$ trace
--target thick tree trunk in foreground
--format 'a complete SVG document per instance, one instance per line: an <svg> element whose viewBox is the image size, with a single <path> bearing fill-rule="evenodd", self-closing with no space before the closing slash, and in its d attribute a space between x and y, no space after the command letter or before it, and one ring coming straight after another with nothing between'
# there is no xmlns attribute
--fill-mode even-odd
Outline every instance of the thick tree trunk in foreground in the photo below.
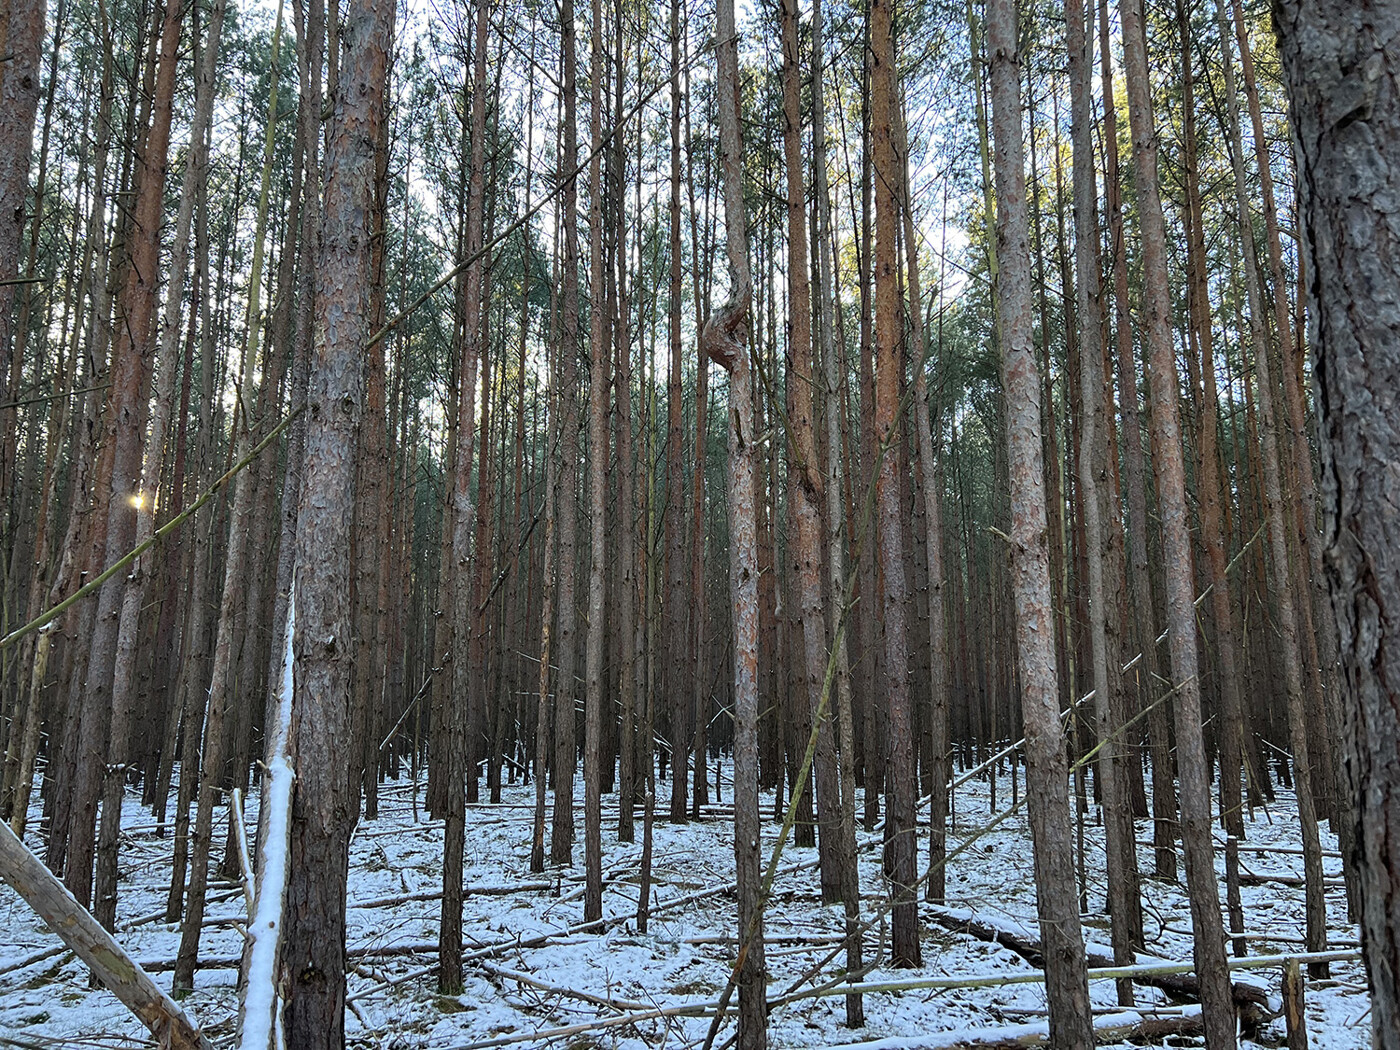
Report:
<svg viewBox="0 0 1400 1050"><path fill-rule="evenodd" d="M282 972L287 997L284 1018L287 1045L310 1050L338 1050L344 1045L345 983L345 902L349 839L355 804L348 780L349 714L353 669L350 592L352 527L358 427L363 403L362 349L369 333L373 203L375 164L395 10L392 0L352 0L342 11L342 59L326 151L322 236L318 264L317 337L309 386L305 465L297 533L298 586L296 595L295 696L291 735L296 774L292 815Z"/></svg>
<svg viewBox="0 0 1400 1050"><path fill-rule="evenodd" d="M1392 197L1400 167L1400 65L1387 44L1400 32L1400 3L1390 0L1275 1L1273 7L1290 104L1300 182L1305 269L1309 279L1310 334L1317 352L1316 383L1323 465L1324 563L1340 635L1346 778L1356 810L1352 817L1362 892L1362 930L1371 992L1373 1044L1381 1050L1400 1048L1400 646L1394 639L1400 602L1400 513L1382 494L1393 492L1400 440L1394 421L1400 417L1400 276L1395 265L1400 235Z"/></svg>
<svg viewBox="0 0 1400 1050"><path fill-rule="evenodd" d="M766 1046L766 998L760 870L760 820L758 790L758 566L755 494L755 469L758 447L753 427L753 390L747 341L751 291L742 182L743 146L740 121L738 47L733 0L717 0L715 22L720 156L730 288L729 300L711 314L701 332L701 350L729 373L728 452L728 495L734 670L734 824L739 941L738 1018L738 1050L763 1050Z"/></svg>
<svg viewBox="0 0 1400 1050"><path fill-rule="evenodd" d="M988 35L997 192L998 322L1002 352L1009 477L1011 485L1011 567L1027 756L1027 773L1039 921L1044 943L1052 1044L1067 1050L1093 1047L1094 1041L1073 867L1067 761L1059 709L1053 640L1040 417L1040 386L1031 343L1030 252L1024 173L1015 0L992 0L987 7Z"/></svg>

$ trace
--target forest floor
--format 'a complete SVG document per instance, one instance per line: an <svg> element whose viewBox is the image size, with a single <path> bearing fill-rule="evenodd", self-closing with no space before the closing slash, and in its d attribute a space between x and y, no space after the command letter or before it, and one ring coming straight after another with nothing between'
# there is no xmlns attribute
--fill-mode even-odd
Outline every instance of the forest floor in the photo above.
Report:
<svg viewBox="0 0 1400 1050"><path fill-rule="evenodd" d="M407 780L382 785L379 819L360 823L351 846L348 924L352 968L346 1038L355 1047L457 1048L498 1045L617 1048L700 1046L711 1021L706 1017L654 1014L666 1008L717 1000L734 959L735 905L732 893L703 894L731 883L733 870L732 826L726 806L714 806L700 823L655 825L653 914L648 934L637 933L635 919L642 826L638 813L636 845L617 843L615 809L604 808L605 915L620 919L599 933L573 930L582 920L582 846L576 846L576 867L539 876L528 871L534 786L506 786L503 804L469 806L465 882L478 890L464 901L466 990L458 997L437 995L432 967L440 907L442 824L427 820ZM145 1032L108 991L90 988L88 974L9 888L0 886L0 1045L98 1047L136 1046ZM865 1029L846 1029L842 996L802 999L778 1007L769 1018L771 1047L816 1047L893 1037L901 1047L923 1045L939 1033L981 1033L1045 1021L1044 985L1023 983L964 989L867 993ZM1030 841L1023 808L949 863L947 905L1004 928L1036 929ZM121 943L164 984L179 941L179 927L150 919L165 905L171 844L129 794L121 868ZM815 867L779 875L767 912L769 995L778 997L831 952L843 926L842 906L821 906ZM231 1045L237 1009L236 968L245 903L232 886L215 885L200 957L216 964L201 970L186 1007L219 1047ZM924 904L922 972L878 966L864 981L1032 973L1033 969L1018 953L933 922L933 908ZM1307 982L1307 1018L1313 1050L1358 1050L1369 1045L1368 997L1360 961L1332 963L1330 981ZM1242 888L1250 954L1302 952L1302 887L1270 882ZM1182 883L1144 877L1148 949L1156 958L1190 961L1189 910ZM1254 813L1246 828L1248 847L1297 848L1300 838L1291 794L1281 790L1275 803ZM1086 936L1108 954L1100 828L1092 806L1085 827L1090 913L1084 916ZM991 816L989 784L978 779L958 789L948 848L982 830ZM877 847L862 851L862 915L867 917L886 900ZM1241 865L1257 875L1299 875L1302 858L1294 854L1244 852ZM1340 886L1328 886L1330 948L1355 947ZM1276 967L1236 973L1234 979L1260 982L1276 1001L1281 973ZM1091 988L1095 1008L1108 1015L1115 1009L1113 981L1097 980ZM764 857L778 837L771 793L765 793ZM780 867L814 860L817 851L788 843ZM867 961L881 953L885 928L879 924L864 939ZM1163 992L1138 986L1138 1008L1168 1004ZM1257 1038L1267 1046L1283 1040L1282 1020L1275 1020ZM1010 778L1004 772L998 783L1000 806L1010 803ZM1152 849L1144 843L1139 856L1144 875L1152 870ZM837 975L844 953L831 962L819 981ZM1325 864L1331 884L1341 862L1330 856ZM714 1045L722 1048L733 1028L730 1019ZM1138 821L1139 838L1150 838L1151 821ZM257 807L252 799L245 819L255 828ZM1323 849L1336 850L1335 838L1323 830ZM576 1028L610 1019L615 1023L591 1031ZM1217 853L1224 899L1223 850Z"/></svg>

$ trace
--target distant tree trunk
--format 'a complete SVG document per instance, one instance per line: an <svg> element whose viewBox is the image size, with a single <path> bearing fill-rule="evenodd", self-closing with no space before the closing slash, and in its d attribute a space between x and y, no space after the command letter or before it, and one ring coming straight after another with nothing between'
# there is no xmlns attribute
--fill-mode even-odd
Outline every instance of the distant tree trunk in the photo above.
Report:
<svg viewBox="0 0 1400 1050"><path fill-rule="evenodd" d="M882 692L889 715L889 765L886 788L886 868L893 884L892 961L899 966L921 966L916 892L915 778L906 619L907 589L901 520L898 441L901 340L896 246L900 223L897 192L901 169L893 139L894 107L898 105L890 0L872 0L870 9L872 142L876 201L875 302L876 374L874 396L876 438L879 443L874 535L884 586L882 613L884 633Z"/></svg>
<svg viewBox="0 0 1400 1050"><path fill-rule="evenodd" d="M124 556L133 544L138 506L147 497L140 490L145 425L150 396L162 208L178 59L181 18L178 2L167 6L161 22L158 69L153 88L150 123L139 159L140 171L127 246L128 256L117 314L110 375L111 389L105 415L108 474L105 487L100 466L98 485L104 490L106 523L104 567ZM119 642L120 614L125 587L140 584L119 573L100 589L79 719L65 880L81 904L90 899L98 803L112 756L125 756L132 711L112 712L112 680Z"/></svg>
<svg viewBox="0 0 1400 1050"><path fill-rule="evenodd" d="M302 200L291 216L301 225L296 240L296 261L282 260L287 277L297 279L296 313L292 340L291 410L303 412L292 424L286 446L286 467L282 486L271 638L285 639L296 561L296 527L303 468L306 428L305 407L307 394L316 297L315 266L319 244L320 170L319 166L322 51L324 44L324 16L321 0L312 0L305 13L299 4L293 4L298 84L297 138L302 158ZM286 645L274 644L270 646L264 726L276 726L285 671ZM258 843L265 841L269 778L263 778L262 804L259 810ZM269 732L266 762L270 764L277 741L275 733ZM283 284L284 310L291 311L290 284Z"/></svg>
<svg viewBox="0 0 1400 1050"><path fill-rule="evenodd" d="M1083 497L1092 666L1098 736L1102 747L1097 765L1105 826L1109 908L1115 963L1128 966L1134 959L1134 944L1141 944L1142 926L1136 850L1123 735L1119 592L1113 584L1121 580L1121 532L1114 523L1105 404L1104 308L1102 295L1090 85L1092 78L1092 37L1085 29L1093 9L1083 0L1069 0L1066 9L1071 90L1075 245L1075 310L1078 321L1079 377L1082 422L1077 474ZM1131 981L1118 982L1120 1006L1133 1004Z"/></svg>
<svg viewBox="0 0 1400 1050"><path fill-rule="evenodd" d="M602 0L592 0L592 25L589 79L591 91L589 185L590 287L593 296L590 311L589 475L590 555L586 669L584 770L585 790L585 922L602 917L601 774L603 718L604 707L611 711L611 699L605 696L604 653L606 608L607 516L607 475L609 456L609 345L602 291L607 278L604 251L602 166L603 132L604 65Z"/></svg>
<svg viewBox="0 0 1400 1050"><path fill-rule="evenodd" d="M1130 593L1141 659L1136 672L1138 710L1147 709L1147 735L1150 744L1155 875L1175 880L1177 868L1175 848L1176 794L1169 738L1169 711L1166 704L1155 704L1159 694L1159 665L1153 580L1149 568L1146 481L1143 474L1149 460L1143 445L1138 399L1138 382L1129 305L1129 264L1120 178L1116 107L1104 106L1105 187L1112 245L1115 312L1115 341L1127 492ZM1103 98L1114 100L1108 0L1099 0L1099 33Z"/></svg>
<svg viewBox="0 0 1400 1050"><path fill-rule="evenodd" d="M1210 777L1202 730L1194 599L1194 573L1185 486L1184 458L1179 413L1179 385L1171 337L1172 327L1164 226L1157 171L1157 141L1140 0L1120 0L1139 216L1144 271L1142 324L1146 332L1159 512L1163 530L1163 550L1180 790L1180 822L1193 924L1195 960L1200 983L1207 1045L1212 1050L1234 1048L1236 1024L1225 959L1224 932L1213 860Z"/></svg>
<svg viewBox="0 0 1400 1050"><path fill-rule="evenodd" d="M879 594L877 543L868 534L859 545L860 565L858 617L860 648L857 664L861 669L861 782L864 789L863 821L866 831L873 831L878 821L886 773L886 761L881 714L885 706L876 699L881 656L877 642ZM860 441L860 486L862 491L874 481L877 443L874 403L873 319L874 301L872 286L874 217L870 97L871 57L867 46L862 67L861 194L860 227L857 255L861 308L859 337ZM849 528L855 529L854 514L847 514ZM866 36L868 41L870 21L867 17Z"/></svg>
<svg viewBox="0 0 1400 1050"><path fill-rule="evenodd" d="M621 717L618 841L635 841L635 809L641 745L638 722L637 567L639 499L634 458L632 393L630 304L627 281L626 214L621 183L626 166L620 154L617 160L619 184L617 188L617 261L619 293L619 314L614 334L617 408L616 430L620 516L618 547L619 626L621 661L619 677Z"/></svg>
<svg viewBox="0 0 1400 1050"><path fill-rule="evenodd" d="M552 648L552 629L554 614L556 547L555 540L558 494L557 442L558 434L554 395L558 371L557 361L558 351L557 343L552 337L549 343L547 367L548 383L545 393L546 418L544 440L545 477L542 589L540 620L540 647L534 766L535 804L530 869L533 874L545 871L544 847L551 719L553 704L550 692Z"/></svg>
<svg viewBox="0 0 1400 1050"><path fill-rule="evenodd" d="M743 146L740 120L738 42L733 0L717 0L715 25L720 156L730 288L728 301L710 315L700 334L702 351L729 373L728 452L728 487L730 566L734 669L734 787L736 880L738 893L739 1009L737 1044L739 1050L763 1050L766 1046L766 991L760 875L760 821L758 789L758 573L755 495L755 469L758 446L753 421L753 392L749 353L746 346L751 291L742 180Z"/></svg>
<svg viewBox="0 0 1400 1050"><path fill-rule="evenodd" d="M688 765L692 697L684 676L688 591L686 579L683 446L682 338L681 319L682 298L681 195L681 31L678 0L672 0L669 26L671 67L670 168L668 210L669 256L667 424L666 465L667 486L664 516L666 584L662 605L666 620L665 637L668 654L661 678L668 699L672 773L669 818L674 824L687 821Z"/></svg>
<svg viewBox="0 0 1400 1050"><path fill-rule="evenodd" d="M210 639L209 589L213 583L211 565L216 532L221 526L216 514L206 522L198 523L189 572L189 616L186 624L176 701L184 719L180 735L180 775L176 798L172 870L165 914L169 922L179 921L182 911L191 845L189 808L198 796L201 744L207 705L206 682ZM213 459L215 340L209 267L208 194L205 180L196 180L195 255L199 294L198 313L202 322L200 339L201 381L199 425L195 477L209 474ZM195 144L200 162L208 164L208 142Z"/></svg>
<svg viewBox="0 0 1400 1050"><path fill-rule="evenodd" d="M474 741L468 739L467 699L479 689L485 668L471 665L469 641L475 617L472 612L471 531L476 519L471 494L471 473L476 410L475 398L479 364L485 349L481 341L483 263L480 258L484 230L483 202L485 194L486 56L490 6L487 0L477 0L473 53L469 182L464 249L468 261L458 334L462 342L459 362L455 469L453 493L453 649L450 711L444 712L450 723L445 790L443 892L439 934L439 991L454 995L461 991L461 918L465 831L466 779L475 773L467 768L474 754Z"/></svg>
<svg viewBox="0 0 1400 1050"><path fill-rule="evenodd" d="M559 208L563 230L562 309L557 357L559 426L558 497L556 501L558 540L557 566L558 655L554 728L554 803L552 815L551 862L557 865L571 865L574 837L573 782L576 759L576 709L577 611L575 606L579 448L579 429L576 369L580 345L579 322L579 259L577 202L577 108L576 33L573 0L562 0L560 17L562 77L562 151L558 161L558 176L563 182Z"/></svg>
<svg viewBox="0 0 1400 1050"><path fill-rule="evenodd" d="M803 176L800 67L797 0L782 0L784 150L787 188L788 282L789 339L787 389L790 514L795 526L788 539L791 578L802 644L797 704L807 709L808 734L813 717L819 719L816 758L816 789L820 838L820 888L824 904L841 899L843 858L840 846L840 802L832 712L821 708L827 660L825 619L822 606L821 509L823 479L817 456L814 416L811 289L807 245L806 195Z"/></svg>
<svg viewBox="0 0 1400 1050"><path fill-rule="evenodd" d="M1228 35L1222 33L1222 53L1236 202L1260 412L1265 512L1272 572L1268 578L1276 602L1280 639L1279 654L1283 662L1290 744L1304 861L1306 937L1309 952L1326 950L1326 908L1316 798L1328 780L1330 744L1324 731L1314 744L1308 715L1301 651L1305 640L1299 614L1309 601L1308 590L1296 586L1297 578L1290 568L1288 530L1285 513L1278 433L1282 423L1277 412L1260 263L1254 237L1243 159L1239 109ZM1326 963L1313 963L1308 967L1314 977L1326 976ZM1313 764L1316 755L1322 764L1320 782ZM1311 473L1311 452L1301 467ZM1289 355L1284 358L1284 371L1292 367ZM1223 9L1219 19L1224 30Z"/></svg>
<svg viewBox="0 0 1400 1050"><path fill-rule="evenodd" d="M1006 419L1007 460L1011 491L1011 574L1016 613L1022 712L1026 730L1027 772L1038 914L1045 954L1052 1043L1059 1047L1080 1050L1094 1045L1084 949L1076 897L1067 784L1068 771L1056 684L1040 422L1040 388L1031 342L1030 261L1019 90L1016 0L989 0L987 18L993 134L996 154L998 287L996 297Z"/></svg>
<svg viewBox="0 0 1400 1050"><path fill-rule="evenodd" d="M929 348L925 330L912 195L909 174L910 162L907 132L902 101L895 112L897 144L901 171L899 187L909 298L909 320L914 350L914 425L917 432L918 469L923 501L924 542L928 584L929 704L928 717L929 742L930 844L926 896L929 901L943 901L946 889L946 830L949 774L948 749L948 668L943 580L942 476L937 459L925 364Z"/></svg>
<svg viewBox="0 0 1400 1050"><path fill-rule="evenodd" d="M136 546L149 540L155 528L156 500L164 464L166 440L174 399L174 387L180 343L185 274L197 181L206 177L202 145L212 117L215 76L226 3L216 0L212 10L200 68L196 74L196 102L174 236L164 312L155 349L157 378L153 412L142 465L133 541ZM121 604L112 688L113 719L107 773L103 786L103 808L96 867L96 916L109 928L113 928L116 914L117 856L123 793L128 773L129 750L138 699L136 678L141 611L147 592L146 575L152 559L149 554L135 562ZM256 278L261 262L260 251L255 257L253 271ZM276 79L272 80L271 106L276 104ZM279 6L277 29L281 27Z"/></svg>
<svg viewBox="0 0 1400 1050"><path fill-rule="evenodd" d="M1302 250L1309 283L1310 336L1318 354L1315 375L1323 467L1324 565L1340 636L1344 740L1361 895L1361 927L1370 983L1373 1045L1381 1050L1400 1048L1400 760L1400 649L1392 644L1393 620L1400 603L1400 549L1394 539L1400 525L1392 499L1394 465L1400 453L1393 422L1400 414L1400 329L1392 307L1400 293L1394 262L1396 235L1388 197L1400 167L1400 104L1396 63L1385 45L1400 30L1400 5L1391 0L1365 2L1274 0L1273 14L1287 86L1301 190Z"/></svg>
<svg viewBox="0 0 1400 1050"><path fill-rule="evenodd" d="M297 531L298 585L296 595L295 698L290 752L296 758L281 982L286 991L284 1020L286 1045L313 1050L339 1050L344 1044L345 994L345 906L352 804L346 757L350 743L349 707L354 659L350 597L351 550L357 439L363 400L362 359L370 316L372 243L378 232L367 227L373 211L375 156L364 144L378 141L396 7L390 0L350 0L343 14L342 61L327 138L321 246L318 262L317 342L309 385L305 469Z"/></svg>
<svg viewBox="0 0 1400 1050"><path fill-rule="evenodd" d="M1223 478L1218 447L1218 401L1204 231L1196 158L1191 33L1186 6L1178 0L1177 15L1181 38L1184 141L1183 163L1186 186L1188 229L1188 290L1192 327L1199 356L1201 414L1199 424L1197 471L1202 544L1207 558L1219 675L1219 711L1220 819L1229 834L1241 837L1245 834L1241 786L1243 714L1231 583L1227 573L1228 532L1221 519L1228 479Z"/></svg>
<svg viewBox="0 0 1400 1050"><path fill-rule="evenodd" d="M859 924L859 873L855 839L854 731L849 660L848 630L835 634L841 621L847 588L842 494L843 484L841 401L842 367L833 308L835 283L831 241L830 197L827 174L827 138L823 84L824 53L822 0L814 0L812 10L812 106L814 183L817 217L815 237L817 246L819 344L822 352L824 413L826 432L826 552L830 609L828 624L833 633L834 685L838 733L841 814L842 898L845 910L847 973L857 973L862 967L862 948ZM863 998L858 994L846 996L846 1026L853 1028L864 1026Z"/></svg>
<svg viewBox="0 0 1400 1050"><path fill-rule="evenodd" d="M1309 729L1318 735L1313 750L1319 776L1313 783L1314 792L1325 794L1326 816L1339 818L1335 823L1343 855L1353 854L1350 816L1334 811L1339 800L1342 730L1338 675L1337 631L1333 616L1329 615L1315 478L1302 387L1306 347L1290 323L1288 290L1271 167L1272 157L1269 140L1265 135L1251 49L1241 4L1232 0L1236 41L1239 46L1242 78L1251 124L1270 272L1273 284L1273 311L1282 367L1281 378L1287 412L1285 458L1292 460L1294 499L1290 500L1296 541L1294 571L1300 632L1309 689ZM1354 872L1349 859L1346 866L1349 912L1357 905ZM1222 41L1229 32L1221 11ZM1297 268L1301 281L1306 269L1301 263Z"/></svg>

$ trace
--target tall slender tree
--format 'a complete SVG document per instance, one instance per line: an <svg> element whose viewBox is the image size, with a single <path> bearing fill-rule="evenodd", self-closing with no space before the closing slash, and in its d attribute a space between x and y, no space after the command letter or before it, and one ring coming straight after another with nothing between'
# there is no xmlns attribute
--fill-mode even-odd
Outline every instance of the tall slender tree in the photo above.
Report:
<svg viewBox="0 0 1400 1050"><path fill-rule="evenodd" d="M1031 342L1031 279L1020 95L1020 61L1015 0L990 0L987 7L990 90L995 154L998 279L996 289L998 336L1001 348L1008 473L1011 486L1011 582L1016 611L1016 646L1020 673L1022 715L1026 730L1027 778L1039 922L1044 949L1052 1042L1064 1048L1092 1048L1094 1040L1073 867L1066 753L1059 708L1052 626L1046 510L1040 431L1040 385Z"/></svg>
<svg viewBox="0 0 1400 1050"><path fill-rule="evenodd" d="M739 933L739 1014L737 1044L740 1050L763 1050L766 1046L766 996L760 870L760 823L758 785L758 566L755 494L758 443L754 429L752 373L747 343L752 287L749 266L742 177L744 153L740 117L738 43L733 0L717 0L715 22L717 103L729 287L727 302L711 313L700 333L701 349L729 375L728 450L728 486L731 612L733 628L734 688L734 831Z"/></svg>
<svg viewBox="0 0 1400 1050"><path fill-rule="evenodd" d="M1141 321L1146 337L1155 469L1162 531L1169 650L1171 662L1180 798L1180 822L1194 934L1193 949L1201 991L1207 1045L1212 1050L1234 1048L1236 1025L1225 960L1223 926L1213 859L1210 781L1202 728L1195 616L1193 562L1187 508L1178 378L1171 338L1172 325L1165 228L1159 188L1157 133L1151 95L1141 0L1119 0L1128 93L1144 276Z"/></svg>

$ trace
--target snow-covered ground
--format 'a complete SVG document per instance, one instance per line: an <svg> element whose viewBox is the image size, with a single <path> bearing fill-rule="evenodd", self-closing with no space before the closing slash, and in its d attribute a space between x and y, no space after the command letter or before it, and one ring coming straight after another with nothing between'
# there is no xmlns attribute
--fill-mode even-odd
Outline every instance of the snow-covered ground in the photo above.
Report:
<svg viewBox="0 0 1400 1050"><path fill-rule="evenodd" d="M524 1047L545 1045L544 1032L639 1013L653 1016L557 1037L556 1047L698 1047L711 1021L705 1016L656 1015L670 1007L714 1001L722 993L734 957L735 907L732 894L703 895L733 879L732 833L728 810L719 805L700 823L655 826L653 917L646 935L635 928L641 823L638 815L636 844L617 843L615 811L604 804L604 915L621 919L601 932L570 932L583 916L581 844L574 868L538 876L528 872L534 787L507 786L503 804L468 807L465 882L498 891L470 895L465 902L466 990L458 997L436 995L430 947L436 943L439 902L419 897L441 890L442 826L414 813L412 784L389 781L382 786L380 819L361 823L352 842L348 921L352 968L347 1036L354 1047L465 1049L495 1040ZM146 1033L109 992L89 988L87 970L61 950L57 940L9 887L0 887L0 1033L31 1045L126 1046ZM775 1009L770 1018L770 1046L808 1047L1033 1025L1046 1017L1044 985L1021 983L979 988L868 993L865 1029L846 1029L842 996L796 1000ZM1023 809L978 840L948 866L948 904L992 923L1036 929L1030 841ZM779 875L767 913L769 998L785 993L833 950L843 926L843 908L821 906L816 870L808 867ZM121 868L121 942L142 964L170 963L178 949L178 926L133 921L163 910L169 875L170 836L157 837L148 815L128 796ZM1308 983L1309 1037L1316 1050L1360 1050L1369 1045L1368 999L1361 962L1333 963L1330 981ZM865 982L926 977L1030 974L1034 969L1012 951L928 921L923 923L923 971L875 968ZM1248 932L1281 939L1251 939L1251 955L1302 951L1302 888L1272 883L1242 889ZM1183 885L1152 878L1152 849L1140 848L1148 948L1155 958L1190 961L1189 911ZM231 1043L237 1008L236 969L203 968L185 1007L218 1045ZM234 960L242 947L243 898L216 884L200 959ZM1107 945L1101 831L1092 808L1085 827L1090 913L1084 917L1086 938ZM1298 830L1290 794L1280 791L1278 801L1248 822L1246 846L1298 847ZM987 782L980 779L958 788L949 848L981 830L991 817ZM885 901L877 848L862 852L863 916ZM1301 856L1243 852L1242 866L1254 874L1300 874ZM1331 947L1354 947L1339 886L1328 890ZM1093 1005L1107 1015L1117 1010L1113 981L1094 981ZM877 924L864 940L867 961L881 953L885 928ZM779 831L767 794L764 853L769 854ZM816 856L788 843L781 861L784 870ZM1276 995L1281 974L1274 968L1248 972ZM1138 1006L1169 1005L1162 992L1138 987ZM1002 773L998 805L1010 803L1010 777ZM814 983L831 979L844 961L843 951ZM1261 1038L1282 1039L1282 1021L1275 1021ZM1150 821L1138 822L1139 839L1150 838ZM1336 850L1335 839L1323 829L1323 849ZM1327 875L1339 875L1339 860L1327 859ZM1223 850L1217 854L1224 900ZM244 816L255 828L256 804Z"/></svg>

